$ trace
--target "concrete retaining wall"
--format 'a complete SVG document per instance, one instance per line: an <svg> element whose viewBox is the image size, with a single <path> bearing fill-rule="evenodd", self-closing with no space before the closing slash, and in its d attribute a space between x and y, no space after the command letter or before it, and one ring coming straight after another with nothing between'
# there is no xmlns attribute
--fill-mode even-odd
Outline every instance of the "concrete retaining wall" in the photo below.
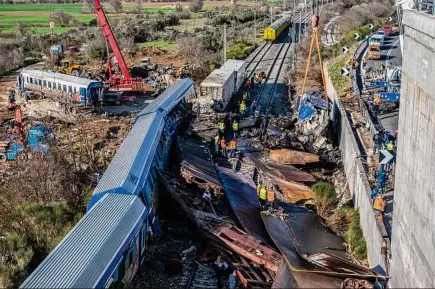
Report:
<svg viewBox="0 0 435 289"><path fill-rule="evenodd" d="M398 148L396 160L396 172L392 237L391 285L398 288L411 287L435 287L435 144L435 17L427 14L414 11L404 11L403 23L405 27L403 46L402 82L401 89Z"/></svg>
<svg viewBox="0 0 435 289"><path fill-rule="evenodd" d="M377 220L372 205L370 196L371 190L363 164L360 158L361 152L357 143L354 130L352 128L351 123L343 106L337 95L337 93L326 71L325 70L327 83L327 93L330 99L333 103L332 117L338 145L341 150L342 158L349 189L353 198L355 207L359 209L362 230L367 244L369 266L382 274L385 274L385 258L381 253L384 239L389 244L386 231L381 221Z"/></svg>

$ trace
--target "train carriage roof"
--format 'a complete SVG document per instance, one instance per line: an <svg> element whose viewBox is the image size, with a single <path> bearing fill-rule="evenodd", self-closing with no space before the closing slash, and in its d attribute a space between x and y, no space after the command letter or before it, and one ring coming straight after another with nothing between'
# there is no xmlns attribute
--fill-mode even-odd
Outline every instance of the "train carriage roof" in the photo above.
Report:
<svg viewBox="0 0 435 289"><path fill-rule="evenodd" d="M287 15L285 16L284 16L279 19L271 24L269 27L276 30L277 29L284 23L286 23L284 22L290 23L291 19L291 16Z"/></svg>
<svg viewBox="0 0 435 289"><path fill-rule="evenodd" d="M108 193L114 193L138 195L147 175L152 163L154 153L159 142L160 135L164 125L163 115L159 113L152 113L138 119L118 150L115 156L104 173L93 193L88 205L88 210L101 198Z"/></svg>
<svg viewBox="0 0 435 289"><path fill-rule="evenodd" d="M34 78L41 78L45 80L54 81L61 81L88 87L91 83L93 87L99 86L97 87L103 87L103 83L99 81L74 76L65 74L47 71L43 70L29 69L23 69L20 73L24 76L28 76Z"/></svg>
<svg viewBox="0 0 435 289"><path fill-rule="evenodd" d="M102 288L106 284L99 284L105 282L103 274L112 272L122 256L124 247L138 231L146 218L147 210L138 197L129 195L113 195L107 195L98 202L76 225L62 241L34 271L19 288Z"/></svg>
<svg viewBox="0 0 435 289"><path fill-rule="evenodd" d="M154 112L159 111L166 115L184 98L189 89L194 88L194 82L190 79L185 79L180 79L175 82L169 87L161 94L151 103L136 116L136 120L137 119L143 116Z"/></svg>

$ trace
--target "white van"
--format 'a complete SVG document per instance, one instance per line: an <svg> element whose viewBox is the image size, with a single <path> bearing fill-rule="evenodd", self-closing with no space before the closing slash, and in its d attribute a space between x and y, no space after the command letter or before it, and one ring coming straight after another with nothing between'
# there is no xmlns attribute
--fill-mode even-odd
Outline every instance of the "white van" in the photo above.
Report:
<svg viewBox="0 0 435 289"><path fill-rule="evenodd" d="M369 44L370 48L372 46L376 46L381 47L383 45L384 37L385 36L378 34L376 34L372 36L369 40Z"/></svg>

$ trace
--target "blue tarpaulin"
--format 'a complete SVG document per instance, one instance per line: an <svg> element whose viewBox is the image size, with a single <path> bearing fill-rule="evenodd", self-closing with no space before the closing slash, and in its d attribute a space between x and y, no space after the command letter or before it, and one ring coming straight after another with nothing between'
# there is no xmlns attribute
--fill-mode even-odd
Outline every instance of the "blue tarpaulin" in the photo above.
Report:
<svg viewBox="0 0 435 289"><path fill-rule="evenodd" d="M400 100L400 93L386 92L380 92L379 94L382 101L386 101L399 102Z"/></svg>
<svg viewBox="0 0 435 289"><path fill-rule="evenodd" d="M384 81L366 81L364 84L367 89L381 88L385 88L388 87L388 82Z"/></svg>
<svg viewBox="0 0 435 289"><path fill-rule="evenodd" d="M305 121L309 119L314 116L317 112L313 105L305 99L302 101L302 105L300 105L300 97L298 97L297 106L298 107L300 107L298 114L298 121L301 122Z"/></svg>

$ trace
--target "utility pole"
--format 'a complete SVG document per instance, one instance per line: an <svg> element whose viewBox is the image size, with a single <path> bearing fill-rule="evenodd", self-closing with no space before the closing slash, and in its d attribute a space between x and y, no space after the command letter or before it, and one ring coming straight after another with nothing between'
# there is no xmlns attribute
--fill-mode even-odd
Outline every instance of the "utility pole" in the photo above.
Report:
<svg viewBox="0 0 435 289"><path fill-rule="evenodd" d="M273 22L273 3L271 3L270 10L270 26Z"/></svg>
<svg viewBox="0 0 435 289"><path fill-rule="evenodd" d="M253 42L255 47L256 41L257 28L256 21L256 11L254 8L254 30L253 37L254 41Z"/></svg>
<svg viewBox="0 0 435 289"><path fill-rule="evenodd" d="M301 32L302 26L302 12L300 9L299 14L299 30L298 37L298 41L299 43L301 38L301 34L302 30Z"/></svg>
<svg viewBox="0 0 435 289"><path fill-rule="evenodd" d="M226 28L227 30L226 25L226 23L224 23L223 41L224 43L224 59L223 63L225 63L227 59L227 41Z"/></svg>

